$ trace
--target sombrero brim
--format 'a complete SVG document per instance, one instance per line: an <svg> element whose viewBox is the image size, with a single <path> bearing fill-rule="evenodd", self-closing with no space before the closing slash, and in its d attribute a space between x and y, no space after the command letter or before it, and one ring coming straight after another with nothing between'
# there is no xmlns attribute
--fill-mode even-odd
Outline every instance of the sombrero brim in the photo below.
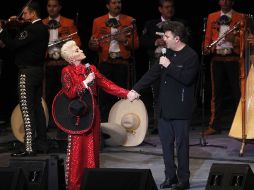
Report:
<svg viewBox="0 0 254 190"><path fill-rule="evenodd" d="M94 115L94 100L92 95L91 94L90 89L87 89L82 98L82 101L85 101L86 104L88 109L86 114L84 116L80 117L79 124L80 125L76 126L74 120L74 116L70 114L71 113L67 110L69 109L69 105L72 100L65 95L62 90L55 96L52 106L52 112L53 118L58 128L69 134L82 134L88 131L92 126Z"/></svg>
<svg viewBox="0 0 254 190"><path fill-rule="evenodd" d="M121 120L125 114L133 113L137 115L139 115L138 116L140 120L140 126L135 130L135 134L128 132L127 133L127 138L123 146L136 146L142 143L145 137L147 129L148 129L148 116L146 108L144 104L141 100L134 100L132 103L131 101L122 99L123 100L120 100L114 104L110 111L109 116L108 122L110 123L114 123L120 125L121 125Z"/></svg>
<svg viewBox="0 0 254 190"><path fill-rule="evenodd" d="M23 143L24 143L25 131L24 127L24 123L20 107L19 103L14 109L11 116L11 126L13 134L17 139L19 141ZM44 99L42 97L42 105L43 107L46 120L46 126L48 126L49 116L47 105Z"/></svg>
<svg viewBox="0 0 254 190"><path fill-rule="evenodd" d="M119 146L123 145L126 141L127 137L127 133L125 129L122 126L115 123L101 123L101 130L102 134L106 134L110 137L106 138L104 138L104 141L107 146Z"/></svg>

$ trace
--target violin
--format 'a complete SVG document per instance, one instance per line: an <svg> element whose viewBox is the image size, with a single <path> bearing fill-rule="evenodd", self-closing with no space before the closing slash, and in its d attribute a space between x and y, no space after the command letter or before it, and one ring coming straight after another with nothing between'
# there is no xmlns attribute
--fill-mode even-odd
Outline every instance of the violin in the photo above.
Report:
<svg viewBox="0 0 254 190"><path fill-rule="evenodd" d="M15 30L17 31L23 28L29 24L31 23L26 21L25 21L21 19L19 18L21 18L23 13L23 8L22 10L19 14L18 16L12 16L7 20L0 20L0 23L2 27L7 29L8 30L13 30L11 31ZM32 1L33 0L29 0L26 4L25 7L29 5Z"/></svg>
<svg viewBox="0 0 254 190"><path fill-rule="evenodd" d="M13 30L11 29L19 29L24 27L28 25L29 24L31 23L23 20L11 19L11 18L7 20L2 20L0 21L3 28L5 28L9 30L9 29Z"/></svg>
<svg viewBox="0 0 254 190"><path fill-rule="evenodd" d="M27 22L23 20L11 19L11 18L7 20L2 20L0 21L2 26L3 30L6 30L12 37L16 37L24 28L30 24L31 24L31 22Z"/></svg>

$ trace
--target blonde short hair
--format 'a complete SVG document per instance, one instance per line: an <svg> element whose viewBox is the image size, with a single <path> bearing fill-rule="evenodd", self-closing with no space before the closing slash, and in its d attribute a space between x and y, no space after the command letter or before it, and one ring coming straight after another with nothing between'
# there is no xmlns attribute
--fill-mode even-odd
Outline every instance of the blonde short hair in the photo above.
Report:
<svg viewBox="0 0 254 190"><path fill-rule="evenodd" d="M68 42L64 43L61 49L61 57L67 61L68 62L70 62L71 59L69 58L71 58L74 51L75 47L77 47L76 42L72 40L69 40L71 41L66 41Z"/></svg>

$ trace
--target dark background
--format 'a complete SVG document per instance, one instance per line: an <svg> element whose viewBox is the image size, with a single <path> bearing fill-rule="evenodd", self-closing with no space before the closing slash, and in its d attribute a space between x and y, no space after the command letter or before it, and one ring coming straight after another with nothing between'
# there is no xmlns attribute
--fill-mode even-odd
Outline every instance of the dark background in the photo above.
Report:
<svg viewBox="0 0 254 190"><path fill-rule="evenodd" d="M88 50L87 45L89 39L91 35L92 26L92 22L94 18L107 13L107 10L105 6L105 1L101 0L62 0L63 4L62 15L73 19L76 21L82 43L82 48L86 54L89 62L96 64L95 60L96 57L94 53ZM192 37L195 42L193 48L200 54L201 43L203 36L203 19L211 12L219 10L218 0L197 0L193 1L185 0L175 0L176 13L176 17L184 19L188 22L192 32ZM0 86L1 90L0 95L0 120L8 120L13 109L17 102L16 86L17 72L16 68L12 61L13 55L6 50L0 50L0 55L4 62L2 69L2 73L0 77ZM142 32L146 20L157 18L160 16L158 11L157 0L122 0L122 13L129 15L135 18L139 36ZM4 2L0 7L0 19L7 19L11 16L20 14L22 7L29 1L19 0L9 0ZM148 68L148 61L144 50L138 49L135 54L137 80L141 77ZM236 11L248 14L254 14L254 0L236 0L234 8ZM47 0L40 0L41 8L41 18L45 18L47 16L46 9ZM207 100L209 100L209 91L207 94ZM210 80L208 76L206 80ZM207 86L209 86L209 82L207 82Z"/></svg>

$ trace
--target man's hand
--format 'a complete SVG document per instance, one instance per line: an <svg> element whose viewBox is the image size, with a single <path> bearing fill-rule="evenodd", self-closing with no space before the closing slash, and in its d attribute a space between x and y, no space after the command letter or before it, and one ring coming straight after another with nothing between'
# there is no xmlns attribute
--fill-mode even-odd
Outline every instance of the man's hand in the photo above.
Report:
<svg viewBox="0 0 254 190"><path fill-rule="evenodd" d="M161 56L160 59L159 64L166 68L170 65L171 61L165 56Z"/></svg>
<svg viewBox="0 0 254 190"><path fill-rule="evenodd" d="M211 53L211 49L206 47L204 47L203 50L203 55L209 55Z"/></svg>
<svg viewBox="0 0 254 190"><path fill-rule="evenodd" d="M236 37L234 33L230 33L225 36L225 41L227 41L233 43L235 42L235 39Z"/></svg>
<svg viewBox="0 0 254 190"><path fill-rule="evenodd" d="M136 91L133 90L129 91L129 92L127 96L128 100L132 102L133 101L136 99L138 99L140 97L140 93L139 95Z"/></svg>
<svg viewBox="0 0 254 190"><path fill-rule="evenodd" d="M4 48L5 46L5 45L1 39L0 41L0 48Z"/></svg>
<svg viewBox="0 0 254 190"><path fill-rule="evenodd" d="M166 43L165 42L162 38L158 38L157 40L156 38L155 45L156 46L164 46L162 47L166 46Z"/></svg>
<svg viewBox="0 0 254 190"><path fill-rule="evenodd" d="M2 22L0 20L0 33L2 30Z"/></svg>
<svg viewBox="0 0 254 190"><path fill-rule="evenodd" d="M116 34L115 39L119 42L124 44L128 43L128 34L123 32L122 33Z"/></svg>
<svg viewBox="0 0 254 190"><path fill-rule="evenodd" d="M99 48L99 44L98 39L97 39L93 37L91 37L90 41L89 39L89 44L88 44L90 49L94 50L98 50Z"/></svg>

